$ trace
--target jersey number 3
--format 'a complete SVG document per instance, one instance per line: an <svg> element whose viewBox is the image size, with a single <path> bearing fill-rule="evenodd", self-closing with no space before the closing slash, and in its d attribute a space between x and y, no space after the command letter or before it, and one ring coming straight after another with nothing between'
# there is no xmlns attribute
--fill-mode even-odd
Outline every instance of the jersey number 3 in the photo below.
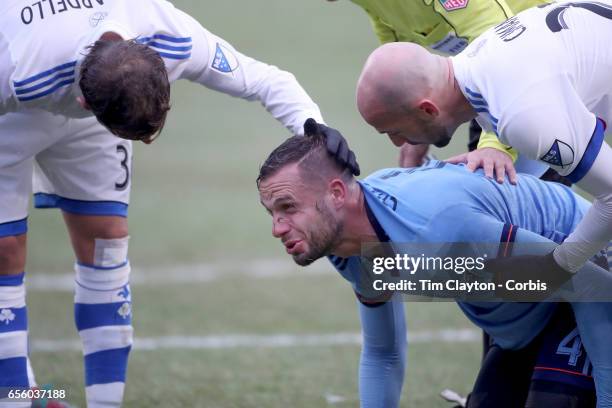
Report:
<svg viewBox="0 0 612 408"><path fill-rule="evenodd" d="M564 29L569 29L564 19L564 14L569 7L581 8L587 10L607 19L612 20L612 7L605 4L593 2L569 3L556 7L549 12L546 17L546 24L552 32L558 32Z"/></svg>

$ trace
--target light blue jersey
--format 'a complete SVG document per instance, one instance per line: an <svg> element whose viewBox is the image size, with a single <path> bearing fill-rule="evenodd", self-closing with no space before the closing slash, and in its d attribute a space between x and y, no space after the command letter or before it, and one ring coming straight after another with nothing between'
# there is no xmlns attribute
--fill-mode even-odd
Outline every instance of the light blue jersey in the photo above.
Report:
<svg viewBox="0 0 612 408"><path fill-rule="evenodd" d="M495 243L502 242L510 227L519 232L516 242L562 242L576 226L589 207L589 203L564 186L556 183L547 183L527 175L519 175L518 185L500 184L485 177L481 171L472 174L464 165L453 165L438 161L432 161L419 168L379 170L359 182L364 194L367 212L380 241L400 243L485 242ZM461 308L470 320L490 334L496 343L503 348L522 348L541 332L555 309L556 303L458 302ZM368 340L373 338L376 344L401 344L398 322L403 315L403 306L394 301L377 307L360 304L360 311L364 333L364 350L362 354L360 392L363 406L395 406L391 405L365 404L369 400L374 401L383 390L389 391L389 378L382 380L375 375L377 369L372 360L377 360L366 351L371 348ZM329 257L337 270L350 282L359 297L358 283L361 272L359 257L342 258ZM577 319L583 320L592 304L584 304L575 312ZM602 311L610 309L610 304L601 303ZM368 331L368 327L376 327L377 333ZM584 341L593 344L596 338ZM387 360L382 359L380 364L389 364ZM400 363L395 359L395 371ZM385 310L389 317L381 317ZM397 389L397 378L392 388Z"/></svg>
<svg viewBox="0 0 612 408"><path fill-rule="evenodd" d="M482 172L472 173L463 165L453 165L438 161L432 161L423 167L404 169L386 169L375 172L360 182L368 204L378 221L392 240L396 242L499 242L504 223L531 231L556 242L561 242L573 230L588 208L589 204L566 187L556 183L546 183L527 175L519 175L518 185L502 184L482 176Z"/></svg>
<svg viewBox="0 0 612 408"><path fill-rule="evenodd" d="M520 174L517 186L509 183L500 184L483 176L482 172L472 173L463 165L453 165L438 161L432 161L423 167L404 169L386 169L375 172L360 182L367 204L379 226L392 242L410 243L473 242L502 242L505 225L510 225L529 231L558 243L563 241L575 227L588 208L588 202L575 194L568 188L557 183L545 183L531 176ZM554 308L554 304L538 303L460 303L460 307L473 322L491 334L497 343L504 348L520 348L529 343L545 325ZM351 282L356 290L360 272L358 256L338 264L346 264L344 269L337 267L342 275Z"/></svg>

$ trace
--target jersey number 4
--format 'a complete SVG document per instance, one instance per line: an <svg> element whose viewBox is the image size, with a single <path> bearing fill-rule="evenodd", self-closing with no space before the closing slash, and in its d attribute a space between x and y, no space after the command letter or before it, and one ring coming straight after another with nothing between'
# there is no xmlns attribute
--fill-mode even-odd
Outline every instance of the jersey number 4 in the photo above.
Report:
<svg viewBox="0 0 612 408"><path fill-rule="evenodd" d="M564 14L570 7L581 8L587 10L607 19L612 19L612 7L602 3L590 2L579 3L569 3L556 7L549 12L546 17L546 24L552 32L558 32L564 29L569 29L564 19Z"/></svg>
<svg viewBox="0 0 612 408"><path fill-rule="evenodd" d="M577 328L576 328L562 339L557 348L556 354L569 356L568 365L572 366L576 366L583 352L582 341ZM586 356L582 370L583 375L589 375L590 363L590 359Z"/></svg>

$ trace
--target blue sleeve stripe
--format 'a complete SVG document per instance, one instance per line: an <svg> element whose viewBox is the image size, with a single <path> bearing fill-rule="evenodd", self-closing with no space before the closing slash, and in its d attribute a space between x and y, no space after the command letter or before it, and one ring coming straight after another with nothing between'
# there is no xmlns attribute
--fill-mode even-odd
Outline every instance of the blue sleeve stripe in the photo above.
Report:
<svg viewBox="0 0 612 408"><path fill-rule="evenodd" d="M30 77L23 80L17 81L13 81L14 86L19 87L35 81L39 79L54 73L71 67L75 67L77 62L72 60L71 62L65 63Z"/></svg>
<svg viewBox="0 0 612 408"><path fill-rule="evenodd" d="M0 378L0 398L8 395L8 391L17 387L21 387L25 390L29 389L29 385L27 365L27 359L24 355L23 357L17 357L5 359L0 359Z"/></svg>
<svg viewBox="0 0 612 408"><path fill-rule="evenodd" d="M157 39L160 40L176 43L187 43L192 41L192 37L175 37L162 34L154 34L156 35L146 37L142 37L135 39L139 43L145 43L149 41Z"/></svg>
<svg viewBox="0 0 612 408"><path fill-rule="evenodd" d="M5 333L19 331L26 331L28 326L27 315L27 307L23 307L19 308L4 308L0 309L0 333Z"/></svg>
<svg viewBox="0 0 612 408"><path fill-rule="evenodd" d="M590 170L600 150L603 143L605 127L604 123L601 119L597 118L594 132L580 161L572 173L566 176L571 181L574 183L578 183Z"/></svg>
<svg viewBox="0 0 612 408"><path fill-rule="evenodd" d="M37 208L58 208L70 213L86 215L102 215L127 217L128 209L128 204L115 201L89 201L77 200L61 197L55 194L37 193L34 196L34 206Z"/></svg>
<svg viewBox="0 0 612 408"><path fill-rule="evenodd" d="M190 58L191 54L192 53L180 54L172 54L158 51L158 54L163 58L173 59L180 60L186 59Z"/></svg>
<svg viewBox="0 0 612 408"><path fill-rule="evenodd" d="M117 382L125 382L126 376L128 356L131 348L130 346L124 348L105 350L89 354L84 356L85 364L85 382L87 386Z"/></svg>
<svg viewBox="0 0 612 408"><path fill-rule="evenodd" d="M16 94L21 95L27 93L32 92L45 87L53 83L59 79L64 78L70 77L75 75L75 71L73 69L72 71L62 72L54 76L49 79L34 86L27 88L22 88L16 89Z"/></svg>
<svg viewBox="0 0 612 408"><path fill-rule="evenodd" d="M15 275L0 275L0 287L5 286L19 286L23 284L24 280L25 272Z"/></svg>
<svg viewBox="0 0 612 408"><path fill-rule="evenodd" d="M123 305L131 302L114 302L112 303L93 304L77 303L74 304L75 323L79 331L104 326L122 326L131 324L131 313L130 313L124 317L119 312Z"/></svg>
<svg viewBox="0 0 612 408"><path fill-rule="evenodd" d="M468 87L464 87L465 91L471 96L475 98L481 99L483 100L485 99L482 94L476 92L472 90Z"/></svg>
<svg viewBox="0 0 612 408"><path fill-rule="evenodd" d="M486 108L488 105L486 102L486 101L479 100L475 100L469 97L467 97L467 99L470 103L472 105L475 107L477 106L481 106Z"/></svg>
<svg viewBox="0 0 612 408"><path fill-rule="evenodd" d="M25 234L27 231L27 217L20 220L8 222L0 224L0 237L14 236L19 235Z"/></svg>
<svg viewBox="0 0 612 408"><path fill-rule="evenodd" d="M192 45L184 46L173 46L153 41L145 43L147 46L171 51L189 51L193 48Z"/></svg>
<svg viewBox="0 0 612 408"><path fill-rule="evenodd" d="M40 98L49 94L64 86L69 85L75 82L75 78L73 76L72 78L60 82L43 92L33 95L25 97L18 97L18 100L23 101L29 101L31 100Z"/></svg>
<svg viewBox="0 0 612 408"><path fill-rule="evenodd" d="M154 36L153 34L153 39L158 39L171 42L180 43L185 43L190 42L192 41L192 37L177 37L161 34L155 34Z"/></svg>

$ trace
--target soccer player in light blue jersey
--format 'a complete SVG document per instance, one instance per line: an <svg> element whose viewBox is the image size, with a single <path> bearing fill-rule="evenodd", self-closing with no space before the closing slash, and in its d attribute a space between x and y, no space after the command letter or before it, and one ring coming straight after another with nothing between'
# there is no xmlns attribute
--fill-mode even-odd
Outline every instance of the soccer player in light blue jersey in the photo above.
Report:
<svg viewBox="0 0 612 408"><path fill-rule="evenodd" d="M403 304L394 297L385 302L371 303L364 298L360 285L362 244L370 242L408 243L481 242L497 243L511 241L554 245L570 234L590 205L563 185L542 182L531 176L521 176L518 185L500 184L483 176L481 172L471 173L465 167L434 161L420 168L381 170L359 181L355 180L350 171L337 165L325 151L324 137L315 136L307 138L290 138L270 154L260 170L258 185L261 202L273 218L273 235L280 239L296 263L305 266L324 256L329 256L340 274L351 283L360 300L359 311L363 328L363 346L360 365L360 396L362 407L398 407L404 374L406 351L406 328ZM557 303L541 302L506 303L493 301L488 303L462 302L460 307L468 317L492 337L496 345L504 349L523 349L539 336L557 309ZM607 340L612 332L612 303L589 303L571 302L579 333L592 363L599 407L612 406L612 351ZM588 262L572 280L572 284L579 285L590 272L609 284L612 279L606 271Z"/></svg>

